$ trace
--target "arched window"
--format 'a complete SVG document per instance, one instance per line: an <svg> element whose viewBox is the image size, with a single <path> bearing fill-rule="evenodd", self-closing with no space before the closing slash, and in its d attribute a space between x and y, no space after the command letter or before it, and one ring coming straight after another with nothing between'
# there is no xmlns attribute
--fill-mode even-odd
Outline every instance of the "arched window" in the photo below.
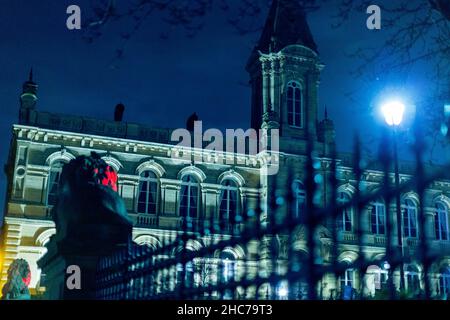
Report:
<svg viewBox="0 0 450 320"><path fill-rule="evenodd" d="M48 181L47 203L47 205L55 205L56 203L57 197L57 193L60 180L63 167L65 163L61 160L56 160L58 161L53 162L50 169Z"/></svg>
<svg viewBox="0 0 450 320"><path fill-rule="evenodd" d="M344 273L340 277L341 297L344 300L353 300L355 299L356 277L356 269L352 268L347 268Z"/></svg>
<svg viewBox="0 0 450 320"><path fill-rule="evenodd" d="M297 180L293 182L292 186L292 190L294 198L294 205L293 209L294 217L297 218L301 217L304 213L306 208L306 191L304 186L302 182L298 180Z"/></svg>
<svg viewBox="0 0 450 320"><path fill-rule="evenodd" d="M377 265L371 265L367 268L367 272L368 280L372 283L366 283L371 287L372 285L374 290L378 290L383 289L387 283L388 277L388 271L384 266L383 268ZM387 265L387 262L383 263Z"/></svg>
<svg viewBox="0 0 450 320"><path fill-rule="evenodd" d="M352 207L347 206L347 207L340 209L340 213L338 214L337 221L337 227L340 229L338 230L350 232L352 231L352 226L353 212ZM339 205L343 205L350 202L351 198L349 194L345 192L339 192L338 195L337 204Z"/></svg>
<svg viewBox="0 0 450 320"><path fill-rule="evenodd" d="M182 179L181 185L180 196L180 203L179 212L180 216L184 217L188 217L195 218L198 216L199 202L199 185L198 181L194 176L190 175L185 175Z"/></svg>
<svg viewBox="0 0 450 320"><path fill-rule="evenodd" d="M153 171L147 170L140 174L138 195L137 210L138 213L149 214L156 214L157 212L158 199L159 197L158 179L156 175Z"/></svg>
<svg viewBox="0 0 450 320"><path fill-rule="evenodd" d="M351 300L353 297L353 290L355 287L355 278L356 272L354 268L347 268L344 273L340 276L339 281L340 279L341 294L343 299L346 300Z"/></svg>
<svg viewBox="0 0 450 320"><path fill-rule="evenodd" d="M417 206L414 200L410 199L411 198L406 198L402 206L402 220L403 236L405 237L416 238L417 236Z"/></svg>
<svg viewBox="0 0 450 320"><path fill-rule="evenodd" d="M419 271L417 267L418 266L412 265L411 264L406 267L405 274L405 279L406 289L410 292L415 292L419 290L420 288Z"/></svg>
<svg viewBox="0 0 450 320"><path fill-rule="evenodd" d="M290 81L287 86L287 100L288 120L288 124L295 127L303 127L303 94L302 89L300 83L294 81Z"/></svg>
<svg viewBox="0 0 450 320"><path fill-rule="evenodd" d="M179 286L183 284L185 287L190 288L194 286L194 282L195 270L193 261L189 261L184 264L180 263L179 262L176 266L176 282L177 286Z"/></svg>
<svg viewBox="0 0 450 320"><path fill-rule="evenodd" d="M376 200L373 204L371 215L371 229L373 234L381 235L385 235L386 217L386 209L385 204L380 200Z"/></svg>
<svg viewBox="0 0 450 320"><path fill-rule="evenodd" d="M435 231L436 239L439 240L449 240L449 223L448 210L446 206L441 202L437 202L436 204L435 225Z"/></svg>
<svg viewBox="0 0 450 320"><path fill-rule="evenodd" d="M220 253L221 264L223 265L221 266L222 274L221 276L223 284L234 280L236 272L236 261L234 255L228 252L224 251Z"/></svg>
<svg viewBox="0 0 450 320"><path fill-rule="evenodd" d="M217 276L218 281L224 284L228 283L235 280L236 273L237 269L237 265L235 256L231 252L227 251L222 251L219 256L218 269L220 273ZM229 289L222 292L221 298L226 300L233 299L234 295L234 291Z"/></svg>
<svg viewBox="0 0 450 320"><path fill-rule="evenodd" d="M450 294L450 267L446 266L448 267L443 268L438 275L439 283L439 293L440 295L444 295L448 298Z"/></svg>
<svg viewBox="0 0 450 320"><path fill-rule="evenodd" d="M221 220L229 221L234 223L239 207L239 193L238 188L235 182L231 179L227 179L223 181L221 189L220 203L219 216Z"/></svg>

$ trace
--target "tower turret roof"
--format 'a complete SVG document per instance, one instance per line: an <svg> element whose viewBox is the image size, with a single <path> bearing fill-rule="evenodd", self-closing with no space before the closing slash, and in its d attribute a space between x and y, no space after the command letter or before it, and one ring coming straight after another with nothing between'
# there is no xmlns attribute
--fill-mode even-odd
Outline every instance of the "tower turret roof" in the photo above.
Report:
<svg viewBox="0 0 450 320"><path fill-rule="evenodd" d="M289 45L298 44L305 46L316 52L317 52L317 46L313 38L307 22L305 11L303 7L298 0L273 0L262 34L256 49L257 49L263 52L277 52Z"/></svg>

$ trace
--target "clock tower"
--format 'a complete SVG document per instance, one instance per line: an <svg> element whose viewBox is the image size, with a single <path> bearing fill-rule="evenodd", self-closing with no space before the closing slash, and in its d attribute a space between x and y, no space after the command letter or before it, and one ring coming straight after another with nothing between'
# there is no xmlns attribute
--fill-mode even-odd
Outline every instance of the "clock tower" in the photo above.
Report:
<svg viewBox="0 0 450 320"><path fill-rule="evenodd" d="M294 153L302 153L308 140L315 142L319 141L318 126L318 89L320 73L324 66L320 61L316 44L307 23L305 11L298 1L286 0L273 0L270 11L261 36L250 57L247 64L252 90L251 125L254 129L279 129L280 135L280 151L287 150Z"/></svg>

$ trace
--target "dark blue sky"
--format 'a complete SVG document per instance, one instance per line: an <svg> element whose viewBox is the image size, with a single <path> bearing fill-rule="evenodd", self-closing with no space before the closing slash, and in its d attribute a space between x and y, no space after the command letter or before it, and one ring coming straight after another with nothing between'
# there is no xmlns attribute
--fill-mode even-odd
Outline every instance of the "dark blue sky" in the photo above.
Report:
<svg viewBox="0 0 450 320"><path fill-rule="evenodd" d="M162 127L183 127L187 116L196 111L204 122L204 127L231 128L248 128L250 116L250 89L245 86L249 78L244 69L247 59L260 33L240 35L226 22L227 16L217 9L206 20L205 28L194 38L187 38L182 30L173 29L165 41L158 36L169 27L156 16L151 17L126 45L123 59L114 62L115 50L122 44L119 35L128 24L122 23L108 25L102 30L104 35L91 44L83 40L81 31L68 31L65 26L67 5L79 4L84 19L89 11L88 1L74 0L1 0L0 21L0 98L1 108L0 129L0 162L6 162L12 123L17 122L21 86L31 65L34 69L35 79L39 86L38 108L42 110L112 119L115 104L122 101L126 107L124 121L141 122ZM420 67L414 72L391 75L382 73L364 79L352 77L349 73L359 62L351 60L346 54L359 47L379 46L390 30L372 31L366 29L366 12L355 13L350 22L336 30L331 28L333 8L325 7L309 16L310 25L322 59L326 66L323 72L319 95L321 115L324 105L328 106L329 115L335 122L338 149L342 151L351 151L354 131L358 131L366 142L372 146L382 124L375 108L381 93L394 89L405 94L409 100L418 103L430 84L426 80L426 68ZM3 174L0 180L0 194L4 194L6 180ZM348 92L355 92L351 100L346 96Z"/></svg>

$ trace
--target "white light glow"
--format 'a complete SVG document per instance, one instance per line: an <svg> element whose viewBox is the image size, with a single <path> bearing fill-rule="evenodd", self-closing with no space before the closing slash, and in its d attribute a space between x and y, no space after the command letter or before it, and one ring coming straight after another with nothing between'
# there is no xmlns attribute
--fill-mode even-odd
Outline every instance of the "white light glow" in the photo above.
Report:
<svg viewBox="0 0 450 320"><path fill-rule="evenodd" d="M445 106L444 104L444 113L446 117L450 117L450 104L446 104Z"/></svg>
<svg viewBox="0 0 450 320"><path fill-rule="evenodd" d="M384 116L386 123L390 126L397 126L402 122L405 109L405 105L402 102L398 101L392 101L387 103L382 106L381 110Z"/></svg>
<svg viewBox="0 0 450 320"><path fill-rule="evenodd" d="M285 287L281 287L280 289L279 287L278 293L279 297L283 298L288 296L288 289Z"/></svg>

